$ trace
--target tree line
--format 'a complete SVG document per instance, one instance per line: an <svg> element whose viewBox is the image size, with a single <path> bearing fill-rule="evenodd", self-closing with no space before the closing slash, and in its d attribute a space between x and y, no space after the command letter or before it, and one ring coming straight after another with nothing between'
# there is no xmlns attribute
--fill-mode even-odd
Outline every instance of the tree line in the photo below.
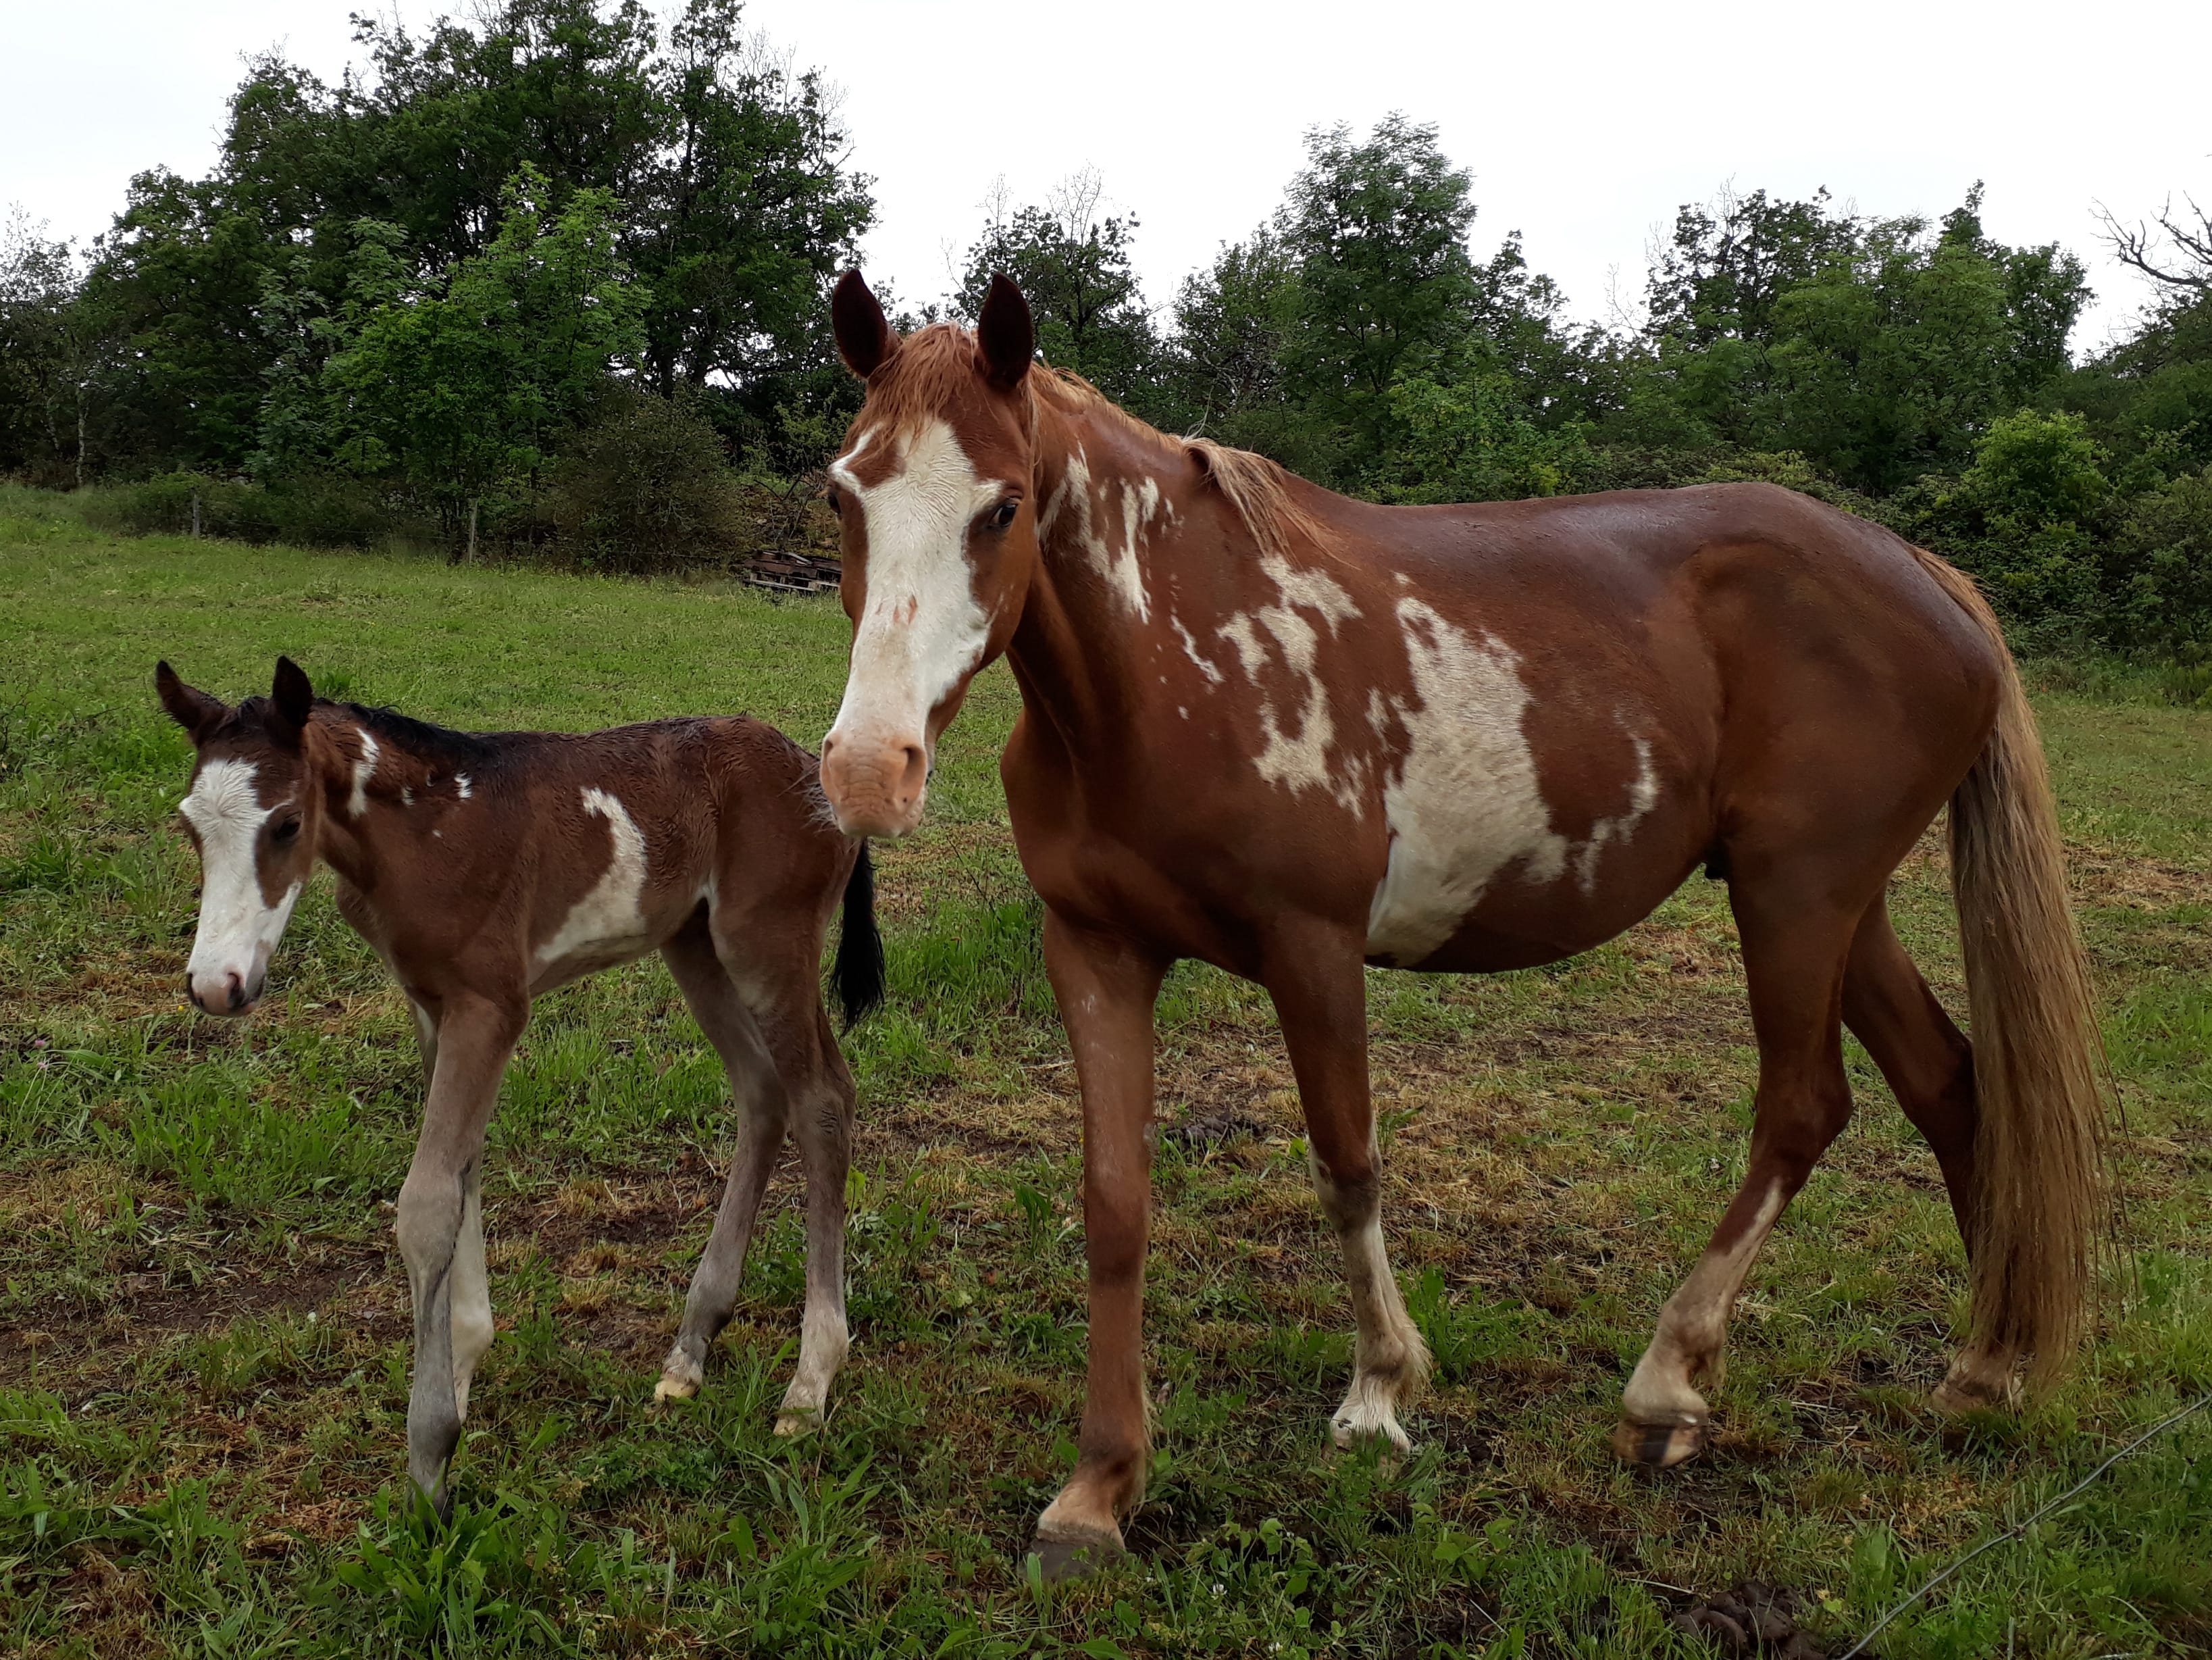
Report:
<svg viewBox="0 0 2212 1660"><path fill-rule="evenodd" d="M636 0L507 0L472 23L356 23L370 69L331 86L273 56L250 65L210 175L139 174L111 233L80 250L12 225L0 252L0 471L51 485L100 485L156 518L192 494L243 532L360 541L401 522L604 563L659 563L796 534L811 479L856 402L826 333L824 294L874 221L874 204L824 84L743 32L738 0L690 0L664 36ZM2195 661L2212 653L2212 221L2191 206L2148 228L2107 223L2112 246L2157 295L2122 343L2077 361L2069 339L2090 295L2080 258L2057 245L2013 247L1986 234L1979 187L1941 218L1884 217L1753 191L1682 209L1646 275L1638 321L1580 323L1515 236L1477 259L1471 179L1419 122L1394 115L1369 131L1316 129L1279 207L1153 307L1135 277L1136 218L1105 210L1096 176L1073 178L1039 204L993 201L967 250L957 291L902 319L972 318L994 271L1015 276L1036 311L1042 351L1160 426L1251 447L1336 489L1411 503L1763 477L1814 492L1886 522L1975 570L2017 625L2057 645L2085 642Z"/></svg>

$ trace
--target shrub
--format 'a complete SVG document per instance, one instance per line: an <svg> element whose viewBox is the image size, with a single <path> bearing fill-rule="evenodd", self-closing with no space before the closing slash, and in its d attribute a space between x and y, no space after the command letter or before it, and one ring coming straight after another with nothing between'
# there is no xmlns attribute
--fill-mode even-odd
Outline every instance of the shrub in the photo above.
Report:
<svg viewBox="0 0 2212 1660"><path fill-rule="evenodd" d="M2193 665L2212 660L2212 469L2175 479L2162 489L2136 497L2113 539L2106 578L2112 599L2107 624L2112 644L2130 653L2154 654Z"/></svg>
<svg viewBox="0 0 2212 1660"><path fill-rule="evenodd" d="M79 494L86 520L105 528L140 534L189 533L197 497L202 534L256 542L276 540L316 545L367 545L404 527L401 517L374 489L356 481L313 474L265 485L246 480L178 471L137 483L106 486Z"/></svg>
<svg viewBox="0 0 2212 1660"><path fill-rule="evenodd" d="M689 404L617 385L604 394L593 420L567 441L555 469L545 513L568 549L584 562L613 569L647 570L726 556L734 550L739 532L740 502L737 483L724 459L721 441L711 425Z"/></svg>

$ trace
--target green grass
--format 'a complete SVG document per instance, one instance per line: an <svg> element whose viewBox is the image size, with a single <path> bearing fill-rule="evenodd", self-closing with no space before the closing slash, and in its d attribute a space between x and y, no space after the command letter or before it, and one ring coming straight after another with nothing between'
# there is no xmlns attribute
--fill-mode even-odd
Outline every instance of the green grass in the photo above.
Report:
<svg viewBox="0 0 2212 1660"><path fill-rule="evenodd" d="M769 1434L796 1337L803 1242L788 1166L700 1402L655 1414L650 1390L717 1195L726 1124L721 1076L657 962L574 987L542 1003L503 1091L486 1191L499 1339L478 1377L451 1530L425 1526L404 1499L408 1315L389 1219L420 1105L406 1012L318 884L279 953L265 1011L239 1026L189 1018L177 995L196 876L172 816L189 757L152 700L154 659L230 697L262 688L281 649L333 692L460 725L586 727L665 714L749 708L812 742L835 712L847 624L836 607L742 593L88 532L57 498L0 490L0 1628L10 1653L453 1653L1704 1655L1668 1615L1752 1579L1786 1587L1833 1651L1950 1557L2026 1513L2180 1401L2212 1386L2212 1290L2203 1204L2212 1177L2212 714L2134 692L2126 676L2047 675L2041 700L2131 1129L2125 1159L2136 1275L2078 1377L2033 1415L1947 1429L1920 1410L1964 1307L1961 1257L1932 1164L1856 1049L1862 1113L1775 1235L1735 1324L1717 1447L1660 1478L1620 1468L1605 1446L1625 1372L1741 1172L1754 1064L1723 892L1698 880L1627 938L1565 966L1478 982L1377 975L1370 986L1395 1257L1441 1367L1401 1465L1325 1448L1350 1353L1342 1282L1308 1187L1294 1094L1263 996L1209 970L1179 970L1163 1000L1163 1136L1148 1308L1158 1451L1130 1566L1091 1585L1047 1592L1023 1578L1027 1529L1073 1459L1084 1342L1076 1101L994 772L1018 701L1003 670L987 674L945 745L929 829L882 854L894 1001L849 1041L863 1093L849 1250L855 1347L824 1435L789 1444ZM1955 1581L1880 1640L1884 1657L2196 1654L2212 1644L2212 1424L2201 1416ZM1898 879L1899 927L1954 1007L1960 974L1939 863L1917 854Z"/></svg>

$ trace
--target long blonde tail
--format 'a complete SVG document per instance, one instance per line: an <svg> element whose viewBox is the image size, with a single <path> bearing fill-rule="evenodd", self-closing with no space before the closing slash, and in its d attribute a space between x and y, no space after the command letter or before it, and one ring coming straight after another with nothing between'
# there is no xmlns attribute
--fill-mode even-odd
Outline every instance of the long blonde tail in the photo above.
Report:
<svg viewBox="0 0 2212 1660"><path fill-rule="evenodd" d="M1923 566L1988 634L2002 661L2002 685L1996 726L1984 751L1951 798L1952 877L1966 962L1978 1114L1971 1248L1975 1342L1986 1352L2032 1354L2031 1383L2041 1387L2062 1371L2088 1325L2107 1233L2109 1083L2087 959L2069 903L2057 815L2035 721L1996 619L1969 577L1919 549Z"/></svg>

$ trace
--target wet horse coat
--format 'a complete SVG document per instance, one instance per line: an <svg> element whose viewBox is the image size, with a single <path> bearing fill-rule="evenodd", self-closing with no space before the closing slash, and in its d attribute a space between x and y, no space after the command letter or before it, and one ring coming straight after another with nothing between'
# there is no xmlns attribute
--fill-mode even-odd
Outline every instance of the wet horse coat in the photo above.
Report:
<svg viewBox="0 0 2212 1660"><path fill-rule="evenodd" d="M1335 1432L1407 1442L1396 1415L1426 1365L1386 1261L1366 1067L1364 964L1484 972L1559 961L1631 927L1700 866L1727 880L1742 941L1762 1069L1748 1176L1627 1385L1616 1444L1627 1457L1671 1464L1702 1444L1727 1316L1757 1246L1851 1110L1839 1039L1848 1018L1935 1149L1976 1262L1977 1334L1944 1388L1947 1402L2005 1396L2021 1353L2055 1365L2081 1323L2100 1189L2096 1037L2033 727L1994 620L1962 577L1881 529L1784 489L1754 485L1428 508L1385 508L1329 495L1250 454L1157 434L1072 378L1035 366L1026 304L1000 278L973 335L944 325L899 340L855 274L832 307L841 349L868 396L829 476L844 531L844 600L855 626L846 700L823 747L823 789L848 832L896 836L920 820L934 745L979 666L1004 653L1024 700L1002 769L1019 853L1047 908L1044 947L1083 1085L1091 1356L1079 1468L1039 1524L1048 1569L1114 1548L1146 1468L1140 1316L1152 1105L1152 1002L1169 964L1194 956L1268 988L1301 1091L1320 1200L1340 1237L1358 1330L1354 1374ZM1889 873L1949 800L1980 1063L1895 941L1883 902Z"/></svg>
<svg viewBox="0 0 2212 1660"><path fill-rule="evenodd" d="M161 701L192 738L198 758L181 813L202 854L204 897L186 980L190 1000L209 1013L242 1013L260 995L270 953L318 858L336 873L341 914L375 948L408 996L418 1025L429 1091L422 1134L398 1201L398 1231L412 1289L417 1347L408 1423L410 1474L434 1499L466 1412L471 1372L493 1337L480 1201L483 1140L503 1072L536 995L659 949L727 1073L741 1116L728 1186L657 1393L688 1396L700 1387L708 1348L733 1308L755 1214L787 1128L798 1142L807 1177L809 1256L800 1359L778 1423L787 1433L817 1420L847 1348L842 1246L854 1089L822 1006L818 975L825 932L842 896L845 918L836 977L849 1018L878 1000L883 975L866 855L830 823L811 757L770 727L743 717L663 721L586 735L456 733L380 710L315 699L304 673L280 660L271 696L229 708L158 668Z"/></svg>

